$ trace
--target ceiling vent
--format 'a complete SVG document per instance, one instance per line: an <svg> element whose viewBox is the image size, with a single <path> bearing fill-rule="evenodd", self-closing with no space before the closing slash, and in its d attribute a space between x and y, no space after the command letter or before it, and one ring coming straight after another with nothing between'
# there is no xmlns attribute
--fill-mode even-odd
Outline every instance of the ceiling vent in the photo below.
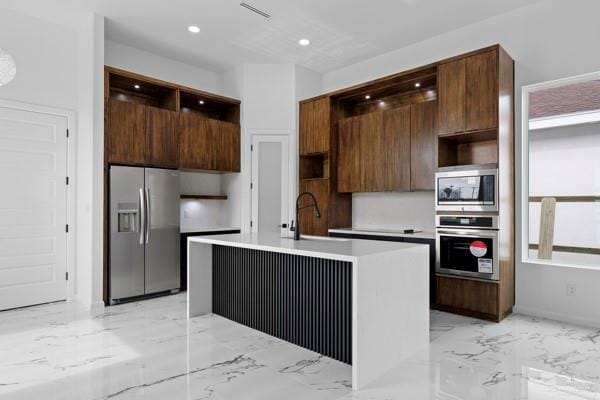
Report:
<svg viewBox="0 0 600 400"><path fill-rule="evenodd" d="M266 12L259 9L245 2L241 2L240 5L245 8L261 16L266 18L270 18L272 16Z"/></svg>

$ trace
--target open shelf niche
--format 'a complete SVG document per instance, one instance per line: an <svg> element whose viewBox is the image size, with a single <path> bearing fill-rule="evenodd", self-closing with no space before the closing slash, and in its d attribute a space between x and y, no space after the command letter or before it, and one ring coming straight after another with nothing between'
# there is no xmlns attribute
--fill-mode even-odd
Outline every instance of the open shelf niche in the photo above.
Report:
<svg viewBox="0 0 600 400"><path fill-rule="evenodd" d="M438 164L439 168L470 165L498 164L498 137L496 129L468 132L464 132L453 134L440 135L438 143Z"/></svg>

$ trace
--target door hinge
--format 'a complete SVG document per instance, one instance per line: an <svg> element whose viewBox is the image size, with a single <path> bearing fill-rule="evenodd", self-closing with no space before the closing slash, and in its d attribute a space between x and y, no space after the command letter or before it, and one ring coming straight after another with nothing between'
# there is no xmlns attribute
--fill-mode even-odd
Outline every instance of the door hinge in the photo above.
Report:
<svg viewBox="0 0 600 400"><path fill-rule="evenodd" d="M251 151L253 151L253 145L249 146L251 147Z"/></svg>
<svg viewBox="0 0 600 400"><path fill-rule="evenodd" d="M66 272L65 275L65 280L68 280L68 272Z"/></svg>
<svg viewBox="0 0 600 400"><path fill-rule="evenodd" d="M68 234L69 230L69 226L70 225L66 224L65 229L65 230Z"/></svg>
<svg viewBox="0 0 600 400"><path fill-rule="evenodd" d="M253 227L253 222L251 219L250 223L250 227Z"/></svg>
<svg viewBox="0 0 600 400"><path fill-rule="evenodd" d="M250 188L253 189L253 182L250 183Z"/></svg>
<svg viewBox="0 0 600 400"><path fill-rule="evenodd" d="M66 180L66 185L69 185L69 178L67 175Z"/></svg>
<svg viewBox="0 0 600 400"><path fill-rule="evenodd" d="M66 129L66 137L69 138L69 129Z"/></svg>

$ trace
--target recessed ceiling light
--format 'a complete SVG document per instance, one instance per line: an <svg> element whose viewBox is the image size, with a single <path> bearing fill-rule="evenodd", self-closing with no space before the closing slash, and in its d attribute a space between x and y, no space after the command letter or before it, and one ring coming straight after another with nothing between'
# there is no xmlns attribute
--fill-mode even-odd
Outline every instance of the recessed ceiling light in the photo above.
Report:
<svg viewBox="0 0 600 400"><path fill-rule="evenodd" d="M140 85L139 84L135 84L134 87L134 89L140 89Z"/></svg>
<svg viewBox="0 0 600 400"><path fill-rule="evenodd" d="M200 28L198 26L192 25L188 27L188 31L192 33L196 34L200 32Z"/></svg>
<svg viewBox="0 0 600 400"><path fill-rule="evenodd" d="M372 97L369 95L365 95L365 99L368 100Z"/></svg>
<svg viewBox="0 0 600 400"><path fill-rule="evenodd" d="M201 105L204 105L205 101L204 103L204 100L200 100L197 102Z"/></svg>
<svg viewBox="0 0 600 400"><path fill-rule="evenodd" d="M299 40L299 44L303 46L308 46L310 44L310 40L305 38Z"/></svg>
<svg viewBox="0 0 600 400"><path fill-rule="evenodd" d="M421 86L420 82L416 82L415 85L416 88L419 88Z"/></svg>

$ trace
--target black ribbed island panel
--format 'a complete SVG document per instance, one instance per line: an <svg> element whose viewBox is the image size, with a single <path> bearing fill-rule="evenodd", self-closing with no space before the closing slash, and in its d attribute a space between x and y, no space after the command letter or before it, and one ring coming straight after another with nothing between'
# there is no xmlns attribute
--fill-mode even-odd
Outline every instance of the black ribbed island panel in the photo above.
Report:
<svg viewBox="0 0 600 400"><path fill-rule="evenodd" d="M348 262L226 246L213 245L213 313L343 362L351 365L352 321L352 264Z"/></svg>

